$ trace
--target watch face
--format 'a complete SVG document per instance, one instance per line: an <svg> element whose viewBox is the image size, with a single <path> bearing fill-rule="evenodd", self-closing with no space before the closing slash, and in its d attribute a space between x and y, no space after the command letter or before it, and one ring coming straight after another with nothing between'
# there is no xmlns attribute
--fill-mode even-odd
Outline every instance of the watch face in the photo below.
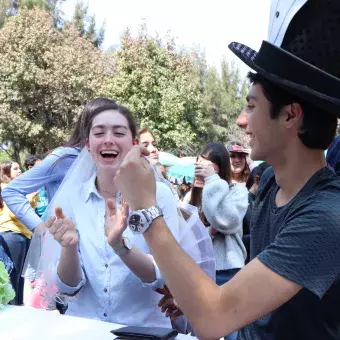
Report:
<svg viewBox="0 0 340 340"><path fill-rule="evenodd" d="M132 230L137 232L141 232L142 231L144 226L144 222L142 216L138 214L134 213L136 214L132 214L129 219L129 225Z"/></svg>

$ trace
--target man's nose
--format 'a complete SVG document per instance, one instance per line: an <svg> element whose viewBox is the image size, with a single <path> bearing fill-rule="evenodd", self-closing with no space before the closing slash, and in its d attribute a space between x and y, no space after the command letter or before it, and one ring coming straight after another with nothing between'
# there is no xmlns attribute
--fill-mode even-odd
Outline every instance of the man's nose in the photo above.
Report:
<svg viewBox="0 0 340 340"><path fill-rule="evenodd" d="M236 123L240 128L245 129L246 129L247 125L247 116L246 109L243 109L239 116L236 120Z"/></svg>

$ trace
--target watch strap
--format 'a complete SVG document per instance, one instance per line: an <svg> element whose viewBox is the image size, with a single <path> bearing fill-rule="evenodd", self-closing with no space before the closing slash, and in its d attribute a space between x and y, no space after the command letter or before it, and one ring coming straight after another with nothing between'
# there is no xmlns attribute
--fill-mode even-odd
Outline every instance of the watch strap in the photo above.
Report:
<svg viewBox="0 0 340 340"><path fill-rule="evenodd" d="M131 249L127 247L125 241L125 237L123 237L121 247L119 248L112 248L116 255L121 256L127 253L127 252Z"/></svg>

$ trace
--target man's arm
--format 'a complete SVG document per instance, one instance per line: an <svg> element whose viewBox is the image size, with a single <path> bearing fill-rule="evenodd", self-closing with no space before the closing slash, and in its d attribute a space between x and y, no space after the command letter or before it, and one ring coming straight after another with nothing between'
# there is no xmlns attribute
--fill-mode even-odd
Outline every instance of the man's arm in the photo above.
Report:
<svg viewBox="0 0 340 340"><path fill-rule="evenodd" d="M243 269L229 282L221 287L217 286L196 264L180 247L169 231L163 219L158 218L144 234L146 240L169 288L179 305L200 338L204 339L219 338L256 320L277 308L297 294L301 287L275 273L256 259L251 262Z"/></svg>
<svg viewBox="0 0 340 340"><path fill-rule="evenodd" d="M146 240L165 280L170 290L200 339L219 338L257 319L282 305L300 291L300 286L275 273L256 259L251 262L230 281L220 288L212 281L180 247L168 229L163 218L157 218L144 234ZM126 156L115 178L115 184L120 191L132 210L148 208L156 204L156 187L153 170L150 169L149 164L140 156L147 155L147 151L139 146L134 146Z"/></svg>

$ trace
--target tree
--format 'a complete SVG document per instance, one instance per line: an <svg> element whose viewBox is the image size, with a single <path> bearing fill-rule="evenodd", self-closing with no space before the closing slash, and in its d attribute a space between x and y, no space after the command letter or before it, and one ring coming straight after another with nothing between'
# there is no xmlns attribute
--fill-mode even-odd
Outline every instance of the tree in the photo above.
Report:
<svg viewBox="0 0 340 340"><path fill-rule="evenodd" d="M17 15L20 9L33 9L34 7L38 7L50 13L54 20L55 25L58 27L62 26L63 23L61 9L60 11L60 6L65 0L0 0L0 27L2 27L5 21L6 17Z"/></svg>
<svg viewBox="0 0 340 340"><path fill-rule="evenodd" d="M140 26L138 37L132 37L128 29L123 36L120 49L114 53L115 57L116 76L112 78L107 94L114 98L120 103L128 106L132 111L137 112L137 117L141 126L149 128L158 135L160 147L169 150L176 150L196 140L196 132L206 128L202 125L202 107L201 94L198 84L193 82L194 64L189 54L176 52L174 40L170 37L166 38L164 42L160 38L156 39L148 35L146 24Z"/></svg>
<svg viewBox="0 0 340 340"><path fill-rule="evenodd" d="M223 59L221 63L221 69L219 73L215 67L209 67L206 73L202 73L204 86L203 95L203 100L204 122L207 127L207 132L199 138L205 142L218 141L225 143L232 140L244 139L244 132L236 126L235 120L246 104L246 95L248 91L248 84L246 80L242 80L239 71L235 65Z"/></svg>
<svg viewBox="0 0 340 340"><path fill-rule="evenodd" d="M110 75L99 50L84 38L80 37L78 31L72 24L63 30L56 29L49 13L38 8L32 10L22 9L17 16L10 17L0 32L0 143L10 142L14 157L18 157L20 150L27 148L29 153L42 153L64 142L73 127L84 102L100 93Z"/></svg>
<svg viewBox="0 0 340 340"><path fill-rule="evenodd" d="M97 32L95 15L88 15L88 5L85 5L83 1L78 1L76 4L72 20L71 22L77 27L79 32L82 37L86 37L88 40L92 42L95 47L100 47L104 41L105 29L105 22Z"/></svg>

